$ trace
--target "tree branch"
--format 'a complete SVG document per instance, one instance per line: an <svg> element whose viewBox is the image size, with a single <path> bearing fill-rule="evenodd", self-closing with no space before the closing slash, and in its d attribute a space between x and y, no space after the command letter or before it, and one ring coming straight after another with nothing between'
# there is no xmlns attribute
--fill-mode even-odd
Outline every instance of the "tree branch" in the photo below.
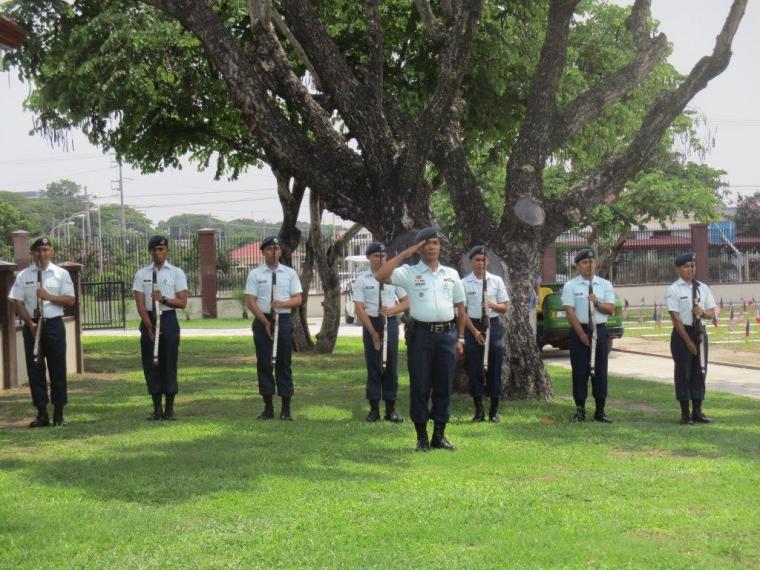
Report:
<svg viewBox="0 0 760 570"><path fill-rule="evenodd" d="M271 24L272 10L273 12L271 0L248 0L249 17L251 21L251 25L254 30L259 26L265 29L269 28Z"/></svg>
<svg viewBox="0 0 760 570"><path fill-rule="evenodd" d="M441 24L436 17L428 0L415 0L416 9L434 45L438 45L444 39L444 35Z"/></svg>
<svg viewBox="0 0 760 570"><path fill-rule="evenodd" d="M746 8L747 0L734 0L720 33L716 39L712 54L701 58L678 88L662 92L647 113L635 138L623 153L610 159L580 185L564 195L549 201L546 210L547 218L558 231L579 221L582 213L587 210L588 204L599 203L611 194L618 195L625 183L650 160L658 144L673 121L682 113L689 101L715 77L725 70L731 58L731 45Z"/></svg>
<svg viewBox="0 0 760 570"><path fill-rule="evenodd" d="M329 249L328 254L329 264L334 265L338 260L344 256L345 247L350 241L364 226L358 223L354 223L344 234L341 238L336 240Z"/></svg>
<svg viewBox="0 0 760 570"><path fill-rule="evenodd" d="M367 30L367 40L369 56L367 83L370 92L379 111L382 110L384 67L384 40L382 27L380 19L379 0L366 0L365 6Z"/></svg>
<svg viewBox="0 0 760 570"><path fill-rule="evenodd" d="M278 11L273 9L271 16L275 26L288 41L296 55L301 61L314 79L315 85L318 89L322 90L318 74L303 48L298 40L289 28Z"/></svg>

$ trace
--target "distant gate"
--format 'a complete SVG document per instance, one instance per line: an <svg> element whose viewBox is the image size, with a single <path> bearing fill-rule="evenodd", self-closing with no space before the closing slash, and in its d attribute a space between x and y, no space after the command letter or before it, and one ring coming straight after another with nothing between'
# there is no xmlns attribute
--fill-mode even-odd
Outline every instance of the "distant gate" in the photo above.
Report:
<svg viewBox="0 0 760 570"><path fill-rule="evenodd" d="M99 329L126 328L126 309L124 293L124 283L120 281L93 281L81 283L81 290L82 328L86 330Z"/></svg>

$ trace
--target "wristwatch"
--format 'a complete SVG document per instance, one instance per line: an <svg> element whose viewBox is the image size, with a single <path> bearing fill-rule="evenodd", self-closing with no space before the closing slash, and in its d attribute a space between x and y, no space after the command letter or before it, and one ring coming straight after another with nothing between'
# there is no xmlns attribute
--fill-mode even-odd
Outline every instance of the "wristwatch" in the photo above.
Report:
<svg viewBox="0 0 760 570"><path fill-rule="evenodd" d="M168 302L168 298L166 296L162 296L160 299L160 303L166 305Z"/></svg>
<svg viewBox="0 0 760 570"><path fill-rule="evenodd" d="M465 342L465 338L463 337L458 337L457 340L457 342L463 343Z"/></svg>

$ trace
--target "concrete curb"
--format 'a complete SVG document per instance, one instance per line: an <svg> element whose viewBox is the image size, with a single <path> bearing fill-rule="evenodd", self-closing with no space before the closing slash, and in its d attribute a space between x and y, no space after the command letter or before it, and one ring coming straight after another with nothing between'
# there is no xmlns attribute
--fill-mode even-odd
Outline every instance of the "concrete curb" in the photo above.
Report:
<svg viewBox="0 0 760 570"><path fill-rule="evenodd" d="M648 356L671 359L671 356L629 349L624 349L613 347L612 351ZM744 364L739 364L708 360L708 364L712 364L716 365L753 370L760 370L760 366L756 366Z"/></svg>

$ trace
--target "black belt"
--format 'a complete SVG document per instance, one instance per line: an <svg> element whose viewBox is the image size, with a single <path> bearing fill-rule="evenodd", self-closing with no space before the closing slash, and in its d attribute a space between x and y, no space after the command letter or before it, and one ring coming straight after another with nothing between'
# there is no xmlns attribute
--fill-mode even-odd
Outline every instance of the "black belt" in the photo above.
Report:
<svg viewBox="0 0 760 570"><path fill-rule="evenodd" d="M589 324L581 323L581 326L585 329L591 329L591 325ZM604 323L600 323L596 325L598 329L599 328L606 328L606 324Z"/></svg>
<svg viewBox="0 0 760 570"><path fill-rule="evenodd" d="M271 313L263 313L268 320L272 320L275 316ZM290 318L290 312L286 312L288 313L279 313L279 317L281 318L285 317Z"/></svg>
<svg viewBox="0 0 760 570"><path fill-rule="evenodd" d="M470 320L473 324L477 325L481 325L483 320L484 319L476 318L470 318ZM490 316L489 321L490 322L498 321L499 317L491 317Z"/></svg>
<svg viewBox="0 0 760 570"><path fill-rule="evenodd" d="M382 315L375 316L367 315L372 319L378 319L382 318ZM387 316L387 318L388 320L392 319L396 319L396 315L390 315L392 316Z"/></svg>
<svg viewBox="0 0 760 570"><path fill-rule="evenodd" d="M424 322L414 320L414 326L417 327L422 328L434 334L439 334L448 331L455 327L454 321L438 322Z"/></svg>
<svg viewBox="0 0 760 570"><path fill-rule="evenodd" d="M47 322L52 322L57 320L61 320L64 316L55 316L57 317L53 317L47 318L43 317L43 320ZM34 318L31 320L35 323L39 322L39 318Z"/></svg>

